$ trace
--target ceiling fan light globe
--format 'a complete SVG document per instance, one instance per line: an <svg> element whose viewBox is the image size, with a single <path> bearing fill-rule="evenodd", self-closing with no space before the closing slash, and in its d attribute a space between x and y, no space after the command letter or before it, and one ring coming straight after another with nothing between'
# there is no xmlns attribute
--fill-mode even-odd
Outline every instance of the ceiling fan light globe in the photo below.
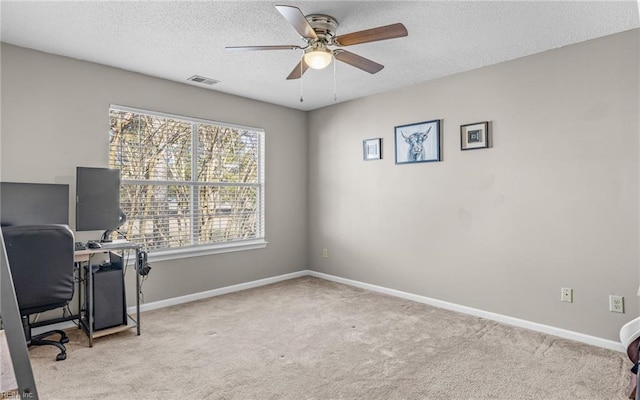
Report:
<svg viewBox="0 0 640 400"><path fill-rule="evenodd" d="M310 68L315 69L322 69L327 67L331 63L332 59L332 55L329 51L323 50L315 50L310 52L309 52L304 55L304 61Z"/></svg>

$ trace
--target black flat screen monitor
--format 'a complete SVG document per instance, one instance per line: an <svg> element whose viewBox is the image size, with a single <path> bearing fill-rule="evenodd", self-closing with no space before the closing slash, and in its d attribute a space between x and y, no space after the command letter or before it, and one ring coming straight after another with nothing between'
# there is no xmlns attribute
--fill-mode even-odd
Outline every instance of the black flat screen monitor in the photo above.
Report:
<svg viewBox="0 0 640 400"><path fill-rule="evenodd" d="M11 182L0 182L0 226L50 224L62 224L69 225L69 185L62 184L19 183Z"/></svg>
<svg viewBox="0 0 640 400"><path fill-rule="evenodd" d="M120 170L116 169L100 168L77 167L76 184L76 231L115 230L120 226Z"/></svg>

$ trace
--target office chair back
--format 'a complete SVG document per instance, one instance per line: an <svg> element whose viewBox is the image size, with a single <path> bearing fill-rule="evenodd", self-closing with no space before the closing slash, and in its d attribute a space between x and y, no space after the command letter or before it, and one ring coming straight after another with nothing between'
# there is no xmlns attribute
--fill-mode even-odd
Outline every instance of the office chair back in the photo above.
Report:
<svg viewBox="0 0 640 400"><path fill-rule="evenodd" d="M21 315L33 314L65 306L72 299L74 291L74 237L72 231L65 225L27 225L23 226L2 227L11 272Z"/></svg>
<svg viewBox="0 0 640 400"><path fill-rule="evenodd" d="M19 312L22 318L25 335L28 345L51 345L57 347L61 352L56 356L57 361L66 359L66 349L63 345L69 340L65 332L60 330L49 331L32 337L29 315L64 307L72 300L74 292L74 237L72 231L65 225L26 225L3 227L2 229L9 267L13 280ZM53 334L60 334L60 339L55 341L44 339Z"/></svg>

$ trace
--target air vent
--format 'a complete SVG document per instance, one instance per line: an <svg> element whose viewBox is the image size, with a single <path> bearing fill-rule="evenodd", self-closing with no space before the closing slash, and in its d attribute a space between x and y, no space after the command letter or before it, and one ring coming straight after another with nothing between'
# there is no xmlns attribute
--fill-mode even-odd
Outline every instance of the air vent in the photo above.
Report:
<svg viewBox="0 0 640 400"><path fill-rule="evenodd" d="M191 77L187 79L187 80L198 83L208 85L214 85L220 82L220 81L213 79L200 76L196 75L195 75Z"/></svg>

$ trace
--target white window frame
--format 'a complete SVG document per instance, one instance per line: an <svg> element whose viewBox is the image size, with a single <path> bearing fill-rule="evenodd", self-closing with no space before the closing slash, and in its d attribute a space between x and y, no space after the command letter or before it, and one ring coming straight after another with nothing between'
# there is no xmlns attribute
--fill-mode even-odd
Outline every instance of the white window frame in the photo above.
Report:
<svg viewBox="0 0 640 400"><path fill-rule="evenodd" d="M194 124L202 123L235 129L256 131L258 135L258 182L255 186L259 190L257 217L257 238L253 239L241 240L211 244L194 245L175 248L153 250L149 252L149 261L160 261L217 254L265 248L268 243L266 239L265 214L265 133L264 129L180 115L111 104L109 110L122 111L190 122ZM120 184L146 184L150 182L160 182L151 180L127 180L123 179ZM193 152L198 150L197 135L192 132L192 157L194 156ZM109 145L109 159L111 150ZM196 176L195 172L192 176Z"/></svg>

